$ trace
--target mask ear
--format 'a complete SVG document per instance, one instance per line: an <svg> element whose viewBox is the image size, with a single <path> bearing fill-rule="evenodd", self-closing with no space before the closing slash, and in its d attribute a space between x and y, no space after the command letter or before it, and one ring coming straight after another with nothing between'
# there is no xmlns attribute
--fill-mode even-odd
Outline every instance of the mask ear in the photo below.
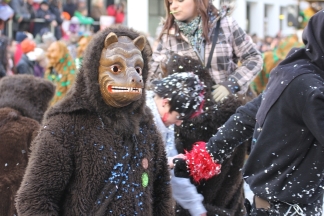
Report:
<svg viewBox="0 0 324 216"><path fill-rule="evenodd" d="M104 44L105 42L105 48L106 48L111 44L117 42L118 42L118 38L116 34L112 32L110 32L106 38Z"/></svg>
<svg viewBox="0 0 324 216"><path fill-rule="evenodd" d="M141 51L143 50L145 46L146 40L144 36L139 36L133 40L134 45Z"/></svg>

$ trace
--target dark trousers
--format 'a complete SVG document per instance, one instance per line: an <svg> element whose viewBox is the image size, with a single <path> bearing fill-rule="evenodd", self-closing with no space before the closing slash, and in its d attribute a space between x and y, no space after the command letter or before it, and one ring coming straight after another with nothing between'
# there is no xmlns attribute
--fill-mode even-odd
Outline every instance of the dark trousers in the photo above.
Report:
<svg viewBox="0 0 324 216"><path fill-rule="evenodd" d="M258 210L255 206L255 202L253 202L249 216L293 216L291 215L297 216L303 215L306 216L322 216L323 202L323 197L322 197L313 203L305 205L291 204L286 203L282 202L269 202L270 204L270 209L264 210L266 209L259 208Z"/></svg>

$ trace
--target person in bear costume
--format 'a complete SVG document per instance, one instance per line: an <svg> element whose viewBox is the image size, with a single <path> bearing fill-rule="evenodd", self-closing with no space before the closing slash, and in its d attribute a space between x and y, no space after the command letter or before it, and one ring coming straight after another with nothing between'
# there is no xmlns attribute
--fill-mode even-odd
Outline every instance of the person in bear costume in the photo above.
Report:
<svg viewBox="0 0 324 216"><path fill-rule="evenodd" d="M173 214L170 181L166 156L162 139L154 123L151 111L145 104L145 84L148 74L148 59L152 52L150 47L144 36L131 29L121 26L115 26L99 32L95 35L87 47L82 65L72 88L65 97L48 111L41 130L34 143L36 149L32 153L25 175L17 196L18 215L144 215L164 216Z"/></svg>
<svg viewBox="0 0 324 216"><path fill-rule="evenodd" d="M29 75L17 75L13 76L7 76L0 80L0 162L1 166L0 173L0 215L17 215L14 203L14 199L23 177L28 161L31 143L38 131L44 114L48 107L50 101L54 95L55 89L54 85L49 81Z"/></svg>
<svg viewBox="0 0 324 216"><path fill-rule="evenodd" d="M199 61L186 56L181 56L173 53L167 65L167 72L170 74L187 71L191 71L198 75L200 80L205 83L205 102L202 114L193 119L183 121L182 126L175 126L176 147L179 153L192 150L194 143L201 141L206 142L217 130L236 110L239 106L246 102L250 98L239 97L232 95L227 97L221 102L216 103L212 97L212 86L215 85L212 80L207 69L201 66ZM204 199L203 203L207 211L207 215L245 215L245 208L244 204L245 200L243 186L243 180L240 169L242 168L247 150L248 144L244 144L237 148L231 157L227 158L222 164L221 173L207 180L203 180L199 182L194 182L191 176L191 182L196 185L197 191L203 195ZM175 176L180 177L189 177L186 166L182 160L177 160L174 170ZM190 216L189 211L184 209L178 204L176 204L175 212L177 216Z"/></svg>

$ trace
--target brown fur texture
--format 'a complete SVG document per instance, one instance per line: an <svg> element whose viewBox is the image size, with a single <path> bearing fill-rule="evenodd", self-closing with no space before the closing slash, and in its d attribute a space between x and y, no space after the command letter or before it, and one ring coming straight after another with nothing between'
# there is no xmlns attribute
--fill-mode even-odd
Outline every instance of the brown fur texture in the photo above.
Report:
<svg viewBox="0 0 324 216"><path fill-rule="evenodd" d="M50 82L43 79L34 77L29 75L16 75L1 79L0 84L0 163L1 167L0 172L0 215L4 216L8 215L12 216L17 214L14 204L14 198L22 180L28 161L28 156L30 152L30 146L32 141L38 132L43 115L47 108L55 90L54 85Z"/></svg>
<svg viewBox="0 0 324 216"><path fill-rule="evenodd" d="M114 32L117 36L127 36L133 40L140 35L133 30L121 26L104 29L96 34L86 49L83 64L77 76L76 82L64 99L52 107L47 113L44 125L34 143L36 148L32 153L22 185L18 192L17 201L17 207L19 215L144 215L150 215L159 216L172 215L171 194L169 174L166 157L162 140L155 126L151 112L145 105L145 91L140 99L124 107L118 108L109 106L103 101L100 91L98 80L98 69L105 38L110 32ZM150 47L147 42L142 53L144 61L143 80L146 81L148 74L148 59L151 54ZM144 186L142 180L144 172L148 174L148 185ZM142 159L147 159L148 163L147 170L142 165Z"/></svg>
<svg viewBox="0 0 324 216"><path fill-rule="evenodd" d="M52 98L54 93L55 89L54 85L50 82L45 80L28 75L18 75L16 76L11 76L1 79L0 86L0 108L6 107L10 107L14 109L19 111L23 116L36 120L40 123L42 119L44 114L48 107L48 100Z"/></svg>
<svg viewBox="0 0 324 216"><path fill-rule="evenodd" d="M196 141L203 141L207 142L235 111L245 100L245 98L237 98L234 96L230 96L221 103L215 103L211 95L213 83L212 79L209 74L208 70L203 68L198 61L188 57L174 54L170 59L168 63L167 68L169 74L180 72L189 71L194 72L206 84L205 95L204 113L194 119L184 121L181 126L175 126L176 140L176 146L179 153L184 153L184 150L190 151ZM240 169L242 168L246 152L246 145L242 145L237 148L232 156L224 161L222 165L221 173L208 180L203 181L199 184L195 184L199 193L204 196L204 204L207 211L207 215L244 215L245 211L244 204L243 181ZM177 204L175 209L176 215L183 216L190 216L190 213Z"/></svg>

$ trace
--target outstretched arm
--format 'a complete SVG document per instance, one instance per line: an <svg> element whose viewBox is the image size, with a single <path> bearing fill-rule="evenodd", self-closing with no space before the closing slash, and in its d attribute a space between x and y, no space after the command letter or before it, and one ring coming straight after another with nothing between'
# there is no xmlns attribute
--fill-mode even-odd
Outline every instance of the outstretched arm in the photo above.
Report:
<svg viewBox="0 0 324 216"><path fill-rule="evenodd" d="M248 139L252 137L256 121L256 114L259 108L262 99L262 95L260 95L250 102L245 105L238 108L235 114L230 117L223 126L219 128L218 132L206 143L206 148L213 158L219 162L223 162L223 159L230 155L234 151L235 147L241 144Z"/></svg>

